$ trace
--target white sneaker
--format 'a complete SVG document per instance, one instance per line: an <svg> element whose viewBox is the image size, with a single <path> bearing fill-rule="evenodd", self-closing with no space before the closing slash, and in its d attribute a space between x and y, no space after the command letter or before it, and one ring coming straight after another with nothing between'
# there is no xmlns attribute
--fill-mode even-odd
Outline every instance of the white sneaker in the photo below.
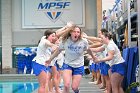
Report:
<svg viewBox="0 0 140 93"><path fill-rule="evenodd" d="M93 84L97 84L97 81L94 81Z"/></svg>

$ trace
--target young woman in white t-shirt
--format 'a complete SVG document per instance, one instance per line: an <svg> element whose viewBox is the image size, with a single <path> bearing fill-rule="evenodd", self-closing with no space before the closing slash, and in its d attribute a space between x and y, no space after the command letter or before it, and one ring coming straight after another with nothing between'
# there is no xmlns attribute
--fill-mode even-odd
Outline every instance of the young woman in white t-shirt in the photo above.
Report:
<svg viewBox="0 0 140 93"><path fill-rule="evenodd" d="M73 84L71 85L72 89L74 92L75 93L79 93L79 88L80 82L82 78L82 76L84 73L84 51L88 51L88 52L92 57L93 58L95 57L92 54L92 53L88 47L88 43L86 39L84 39L81 37L81 33L82 33L80 28L77 26L72 30L71 30L63 36L62 41L59 46L59 47L50 58L51 59L47 61L50 62L51 62L51 60L55 57L63 50L65 50L65 59L63 68L64 67L63 73L64 85L63 93L69 93L70 88L70 84ZM72 83L71 82L72 79Z"/></svg>
<svg viewBox="0 0 140 93"><path fill-rule="evenodd" d="M50 57L51 52L56 49L57 46L54 44L53 44L56 40L56 36L58 37L62 35L63 35L63 33L68 31L72 29L73 27L73 25L68 25L72 23L68 23L67 25L62 28L61 28L54 32L51 30L49 30L45 31L44 35L41 39L38 44L37 50L37 54L33 60L33 69L34 73L37 77L38 78L39 86L38 93L49 93L47 92L46 92L46 88L48 88L48 84L49 76L47 72L49 71L48 64L46 62ZM46 51L48 47L50 47L53 49L49 52L46 52ZM47 66L47 70L46 68Z"/></svg>
<svg viewBox="0 0 140 93"><path fill-rule="evenodd" d="M108 61L107 62L110 66L111 75L110 76L112 91L112 93L124 93L124 92L121 85L122 85L122 83L126 69L126 67L124 63L124 60L121 55L120 51L117 46L112 39L112 35L105 29L102 30L104 30L101 36L101 37L103 41L103 43L107 45L106 47L107 55L106 57L101 59L97 58L96 59L95 61L98 62L104 62Z"/></svg>
<svg viewBox="0 0 140 93"><path fill-rule="evenodd" d="M109 75L109 71L110 67L108 63L107 65L107 62L100 62L100 68L101 72L100 72L102 77L101 77L103 82L102 83L102 84L100 88L105 88L105 93L111 93L111 84ZM106 47L107 45L102 43L102 45L100 46L91 48L92 51L95 52L97 57L101 59L102 58L106 57L106 53L107 55L106 51ZM101 29L98 33L98 35L101 39L102 33L105 33L103 32L107 30L105 29ZM88 37L89 40L92 40L96 37L89 37L91 38Z"/></svg>

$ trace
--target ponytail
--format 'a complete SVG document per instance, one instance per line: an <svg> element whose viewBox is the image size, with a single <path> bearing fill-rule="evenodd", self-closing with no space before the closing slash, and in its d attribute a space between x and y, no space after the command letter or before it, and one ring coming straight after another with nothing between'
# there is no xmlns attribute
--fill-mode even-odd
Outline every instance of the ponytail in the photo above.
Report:
<svg viewBox="0 0 140 93"><path fill-rule="evenodd" d="M103 28L102 27L101 32L106 38L107 36L109 40L113 38L112 33L107 30L108 29Z"/></svg>
<svg viewBox="0 0 140 93"><path fill-rule="evenodd" d="M46 36L46 40L51 34L56 33L50 29L49 29L44 32L44 36Z"/></svg>

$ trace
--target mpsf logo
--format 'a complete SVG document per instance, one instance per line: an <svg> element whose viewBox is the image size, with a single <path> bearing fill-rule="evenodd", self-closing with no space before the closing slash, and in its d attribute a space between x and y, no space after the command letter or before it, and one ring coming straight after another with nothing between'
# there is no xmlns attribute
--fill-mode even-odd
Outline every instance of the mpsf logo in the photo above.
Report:
<svg viewBox="0 0 140 93"><path fill-rule="evenodd" d="M68 10L71 3L71 2L66 1L68 0L63 1L65 0L44 0L44 3L43 0L41 0L41 3L39 3L38 8L39 11L45 11L45 15L50 19L52 20L50 21L56 22L61 16L65 10Z"/></svg>

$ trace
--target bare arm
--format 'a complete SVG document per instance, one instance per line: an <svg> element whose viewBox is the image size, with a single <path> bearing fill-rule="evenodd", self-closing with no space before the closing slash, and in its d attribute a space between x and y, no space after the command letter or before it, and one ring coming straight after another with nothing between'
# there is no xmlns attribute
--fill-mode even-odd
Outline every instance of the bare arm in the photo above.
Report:
<svg viewBox="0 0 140 93"><path fill-rule="evenodd" d="M60 49L58 47L50 57L50 59L46 61L46 65L50 64L53 59L58 56L58 53L59 55L62 50L58 50Z"/></svg>
<svg viewBox="0 0 140 93"><path fill-rule="evenodd" d="M103 44L99 42L95 42L97 43L94 43L88 46L91 48L94 48L102 46Z"/></svg>
<svg viewBox="0 0 140 93"><path fill-rule="evenodd" d="M112 50L108 52L108 56L104 57L106 58L99 59L95 59L95 61L96 63L101 62L109 61L113 59L114 53L114 51Z"/></svg>
<svg viewBox="0 0 140 93"><path fill-rule="evenodd" d="M88 54L92 56L91 57L95 60L95 56L92 52L90 48L88 48L87 51Z"/></svg>
<svg viewBox="0 0 140 93"><path fill-rule="evenodd" d="M87 39L89 44L90 44L90 45L94 43L95 42L91 42L93 41Z"/></svg>
<svg viewBox="0 0 140 93"><path fill-rule="evenodd" d="M50 59L51 62L55 57L59 56L58 55L58 53L59 55L62 50L58 50L60 49L58 47L51 56Z"/></svg>
<svg viewBox="0 0 140 93"><path fill-rule="evenodd" d="M64 35L64 32L66 32L67 27L65 26L57 30L56 29L56 34L59 38L63 33Z"/></svg>
<svg viewBox="0 0 140 93"><path fill-rule="evenodd" d="M75 25L71 22L68 22L67 25L61 28L56 31L56 35L59 37L63 35L65 33L69 31L74 28Z"/></svg>
<svg viewBox="0 0 140 93"><path fill-rule="evenodd" d="M102 42L102 39L100 38L95 37L91 36L86 36L83 38L85 38L93 42L95 41Z"/></svg>
<svg viewBox="0 0 140 93"><path fill-rule="evenodd" d="M47 47L48 46L51 47L55 45L56 44L54 44L47 40L45 43Z"/></svg>
<svg viewBox="0 0 140 93"><path fill-rule="evenodd" d="M100 52L105 50L105 47L104 49L101 45L101 47L93 48L91 48L91 51L96 52Z"/></svg>
<svg viewBox="0 0 140 93"><path fill-rule="evenodd" d="M48 47L48 46L52 48L53 52L59 47L57 45L52 43L48 41L46 41L46 47Z"/></svg>

